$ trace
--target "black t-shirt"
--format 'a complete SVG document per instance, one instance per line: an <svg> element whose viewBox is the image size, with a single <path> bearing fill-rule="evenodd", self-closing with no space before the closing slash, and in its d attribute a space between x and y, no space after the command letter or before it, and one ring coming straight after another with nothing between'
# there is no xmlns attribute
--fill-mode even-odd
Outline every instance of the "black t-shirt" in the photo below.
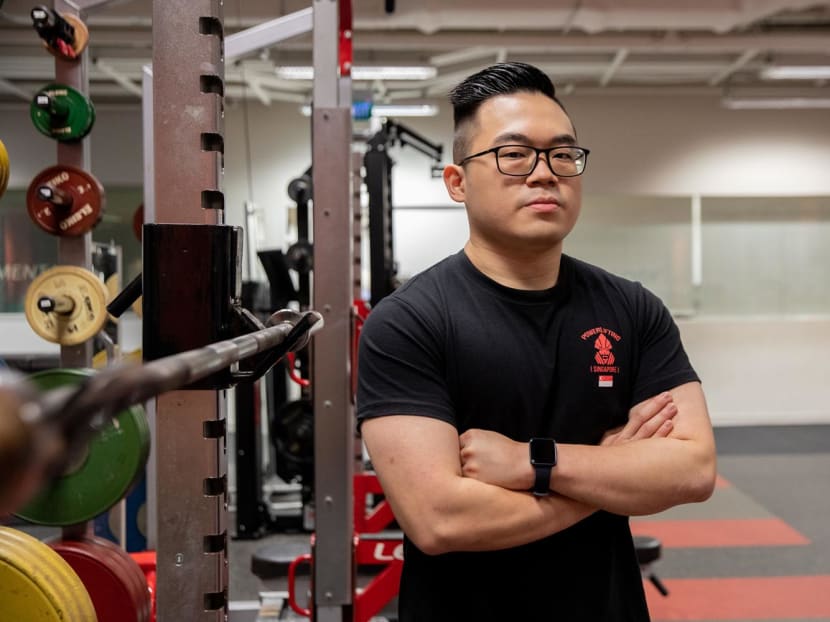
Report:
<svg viewBox="0 0 830 622"><path fill-rule="evenodd" d="M363 327L359 352L358 421L391 414L429 416L448 422L462 432L470 428L491 429L520 442L535 436L551 437L562 443L598 444L604 432L625 423L629 409L638 402L686 382L698 380L683 349L675 323L661 301L642 286L563 254L557 286L543 291L515 290L498 284L477 270L462 251L416 276L378 304ZM428 556L405 538L404 568L399 599L401 622L446 622L513 620L549 622L557 620L644 621L649 619L639 570L627 518L601 511L548 538L509 550Z"/></svg>

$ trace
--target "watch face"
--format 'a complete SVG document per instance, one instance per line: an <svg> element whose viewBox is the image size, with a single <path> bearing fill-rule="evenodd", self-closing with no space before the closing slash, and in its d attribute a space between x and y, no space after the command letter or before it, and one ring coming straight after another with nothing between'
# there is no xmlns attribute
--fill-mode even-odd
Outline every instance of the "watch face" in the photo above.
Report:
<svg viewBox="0 0 830 622"><path fill-rule="evenodd" d="M555 465L557 458L555 442L551 439L539 439L535 438L530 440L530 454L531 464L536 465Z"/></svg>

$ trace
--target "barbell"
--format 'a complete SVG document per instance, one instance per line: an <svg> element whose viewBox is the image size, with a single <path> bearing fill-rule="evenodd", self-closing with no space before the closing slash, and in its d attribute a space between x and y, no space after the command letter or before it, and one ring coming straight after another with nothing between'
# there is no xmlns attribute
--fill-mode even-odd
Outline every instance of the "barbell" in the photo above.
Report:
<svg viewBox="0 0 830 622"><path fill-rule="evenodd" d="M66 470L68 458L81 454L100 424L133 405L140 404L162 393L183 388L257 354L268 351L270 367L287 354L305 347L313 333L323 327L323 316L315 311L281 310L272 315L263 328L244 335L141 364L125 363L114 365L87 377L77 384L39 392L25 378L15 375L0 376L0 508L0 515L13 512L25 504L42 486L44 480L52 479ZM268 369L258 369L259 374Z"/></svg>

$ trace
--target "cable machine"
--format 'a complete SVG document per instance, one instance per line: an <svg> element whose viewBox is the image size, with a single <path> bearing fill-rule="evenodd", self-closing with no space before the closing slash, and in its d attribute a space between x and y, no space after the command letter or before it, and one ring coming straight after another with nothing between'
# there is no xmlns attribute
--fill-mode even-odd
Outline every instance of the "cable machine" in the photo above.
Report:
<svg viewBox="0 0 830 622"><path fill-rule="evenodd" d="M433 162L431 172L434 177L441 168L443 147L428 140L403 124L390 119L385 121L380 130L367 141L368 149L364 156L365 178L369 200L369 223L371 290L370 300L372 307L397 288L397 267L394 260L393 233L392 178L391 174L394 163L389 154L389 148L398 145L411 147L431 158Z"/></svg>

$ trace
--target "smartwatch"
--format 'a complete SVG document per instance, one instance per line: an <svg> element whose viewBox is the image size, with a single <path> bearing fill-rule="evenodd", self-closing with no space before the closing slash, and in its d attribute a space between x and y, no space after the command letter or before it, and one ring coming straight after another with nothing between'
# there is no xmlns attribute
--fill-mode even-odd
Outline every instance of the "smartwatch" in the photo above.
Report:
<svg viewBox="0 0 830 622"><path fill-rule="evenodd" d="M545 438L531 438L529 444L530 462L535 471L535 481L532 491L535 496L547 496L550 491L550 479L552 468L556 466L557 462L557 449L555 439Z"/></svg>

